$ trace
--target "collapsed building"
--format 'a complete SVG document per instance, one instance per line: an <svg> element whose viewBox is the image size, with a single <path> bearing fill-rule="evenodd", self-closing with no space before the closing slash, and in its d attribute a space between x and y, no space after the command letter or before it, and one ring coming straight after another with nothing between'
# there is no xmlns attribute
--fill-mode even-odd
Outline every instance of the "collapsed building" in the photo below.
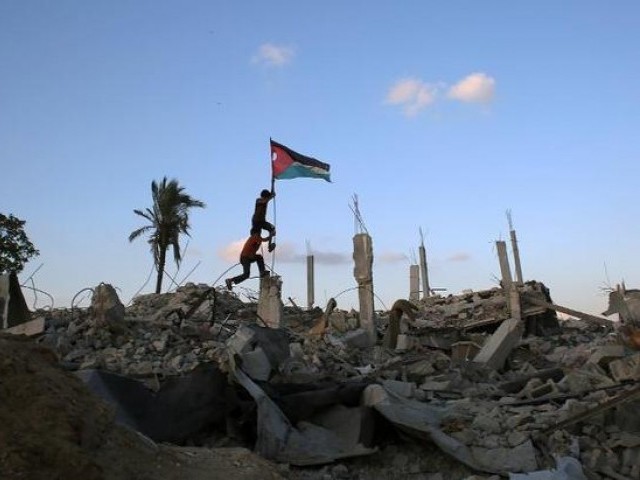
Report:
<svg viewBox="0 0 640 480"><path fill-rule="evenodd" d="M422 298L398 299L389 311L373 311L372 248L366 232L354 236L354 274L358 287L360 310L345 310L332 298L324 309L285 306L281 300L282 279L275 277L262 278L257 302L244 302L232 293L206 285L186 284L173 293L140 295L126 309L110 284L94 287L91 307L39 311L6 329L27 346L49 352L50 366L64 376L46 395L62 395L61 381L73 384L73 393L53 405L80 416L70 422L84 432L68 439L74 447L86 445L85 422L102 408L111 412L114 425L136 435L129 449L144 458L149 449L159 456L160 448L187 448L169 474L155 472L147 478L209 478L175 466L190 464L185 459L226 448L244 448L260 457L242 456L224 475L229 478L366 479L480 480L485 479L640 479L640 362L630 304L624 291L612 296L609 312L623 312L621 324L554 304L549 289L539 281L523 282L520 270L512 280L503 243L497 245L502 274L499 287L444 296L425 288ZM12 402L12 431L0 439L4 473L7 478L37 478L26 473L38 463L23 461L31 443L19 441L25 433L15 419L29 410L30 399ZM67 464L65 478L146 478L122 465L114 474L111 463L94 453L74 470ZM27 363L16 383L38 382L37 374ZM89 393L99 407L78 407ZM7 350L19 351L9 336L1 335ZM103 416L90 421L108 432ZM38 471L58 475L50 462ZM12 300L4 295L5 316ZM559 320L557 311L573 316ZM250 464L256 476L245 476ZM208 456L208 473L215 464ZM38 439L54 433L39 432Z"/></svg>

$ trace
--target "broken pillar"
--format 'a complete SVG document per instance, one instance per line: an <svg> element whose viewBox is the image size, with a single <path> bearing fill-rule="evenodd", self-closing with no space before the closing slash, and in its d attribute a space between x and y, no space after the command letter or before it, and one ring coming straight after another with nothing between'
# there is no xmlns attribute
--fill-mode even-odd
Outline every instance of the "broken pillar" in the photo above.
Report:
<svg viewBox="0 0 640 480"><path fill-rule="evenodd" d="M424 245L419 246L419 259L421 272L422 282L423 298L429 297L431 292L429 284L428 271L426 255L426 251Z"/></svg>
<svg viewBox="0 0 640 480"><path fill-rule="evenodd" d="M501 272L501 285L507 296L510 289L513 282L511 273L509 263L507 252L506 242L502 241L496 241L496 245L499 261Z"/></svg>
<svg viewBox="0 0 640 480"><path fill-rule="evenodd" d="M93 294L90 308L94 321L97 326L107 325L124 320L125 314L125 308L119 298L115 289L111 284L101 283L93 289Z"/></svg>
<svg viewBox="0 0 640 480"><path fill-rule="evenodd" d="M523 278L521 265L519 251L516 234L515 230L511 229L510 232L510 236L513 256L514 258L514 265L516 277L516 283L523 285Z"/></svg>
<svg viewBox="0 0 640 480"><path fill-rule="evenodd" d="M30 320L30 313L25 300L16 274L12 272L0 275L0 328L4 329L16 326Z"/></svg>
<svg viewBox="0 0 640 480"><path fill-rule="evenodd" d="M308 255L307 258L307 306L310 311L312 309L315 301L314 294L314 255Z"/></svg>
<svg viewBox="0 0 640 480"><path fill-rule="evenodd" d="M504 321L482 347L473 360L473 362L484 364L494 369L498 370L502 368L509 355L519 344L523 331L523 326L522 322L511 318Z"/></svg>
<svg viewBox="0 0 640 480"><path fill-rule="evenodd" d="M374 320L374 298L372 273L373 259L372 238L366 233L358 233L353 238L354 249L353 256L355 265L354 268L354 276L358 285L359 306L360 320L360 326L367 334L369 345L374 345L376 341L376 330Z"/></svg>
<svg viewBox="0 0 640 480"><path fill-rule="evenodd" d="M410 288L409 295L409 301L419 301L419 291L420 287L419 282L420 282L419 273L419 265L410 265L409 270L409 284Z"/></svg>
<svg viewBox="0 0 640 480"><path fill-rule="evenodd" d="M400 331L400 325L402 316L405 315L413 321L416 319L416 312L418 311L418 307L407 300L399 299L393 305L390 311L389 324L386 332L383 338L383 347L393 349L397 348L397 343Z"/></svg>
<svg viewBox="0 0 640 480"><path fill-rule="evenodd" d="M260 279L260 292L257 313L258 315L268 327L275 328L280 328L283 311L283 304L281 299L282 281L280 276L267 276Z"/></svg>

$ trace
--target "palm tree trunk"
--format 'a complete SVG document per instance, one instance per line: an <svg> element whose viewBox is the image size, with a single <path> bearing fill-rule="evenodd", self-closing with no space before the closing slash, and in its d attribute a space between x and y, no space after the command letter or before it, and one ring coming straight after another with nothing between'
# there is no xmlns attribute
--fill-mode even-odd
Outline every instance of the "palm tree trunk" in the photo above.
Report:
<svg viewBox="0 0 640 480"><path fill-rule="evenodd" d="M162 284L164 273L165 264L167 247L160 244L159 249L159 259L157 267L158 272L157 270L156 294L160 294L161 292Z"/></svg>

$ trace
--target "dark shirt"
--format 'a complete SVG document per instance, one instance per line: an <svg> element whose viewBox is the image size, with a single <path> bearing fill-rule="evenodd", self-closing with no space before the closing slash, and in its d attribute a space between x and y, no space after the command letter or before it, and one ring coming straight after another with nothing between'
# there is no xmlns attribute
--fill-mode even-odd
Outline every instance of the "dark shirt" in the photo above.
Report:
<svg viewBox="0 0 640 480"><path fill-rule="evenodd" d="M265 198L259 197L261 198L256 199L255 208L253 217L254 221L258 222L265 221L266 219L267 203L268 205L269 198Z"/></svg>

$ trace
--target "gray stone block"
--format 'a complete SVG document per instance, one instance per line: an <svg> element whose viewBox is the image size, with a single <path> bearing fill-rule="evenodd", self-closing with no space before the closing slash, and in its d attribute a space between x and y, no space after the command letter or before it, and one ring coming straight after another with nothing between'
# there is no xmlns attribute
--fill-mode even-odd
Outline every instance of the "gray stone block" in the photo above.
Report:
<svg viewBox="0 0 640 480"><path fill-rule="evenodd" d="M253 379L259 381L268 381L271 373L272 367L268 358L262 348L258 347L255 350L242 354L242 370Z"/></svg>
<svg viewBox="0 0 640 480"><path fill-rule="evenodd" d="M395 380L383 380L382 385L389 391L406 398L410 398L414 396L416 388L416 384L411 382L406 382Z"/></svg>
<svg viewBox="0 0 640 480"><path fill-rule="evenodd" d="M497 370L502 368L506 360L514 348L518 347L523 331L523 323L514 319L506 319L484 345L475 357L473 362L478 363L482 363Z"/></svg>
<svg viewBox="0 0 640 480"><path fill-rule="evenodd" d="M226 345L228 349L235 353L240 354L244 353L248 351L252 350L254 342L255 336L256 336L255 331L245 326L242 326L227 340Z"/></svg>

